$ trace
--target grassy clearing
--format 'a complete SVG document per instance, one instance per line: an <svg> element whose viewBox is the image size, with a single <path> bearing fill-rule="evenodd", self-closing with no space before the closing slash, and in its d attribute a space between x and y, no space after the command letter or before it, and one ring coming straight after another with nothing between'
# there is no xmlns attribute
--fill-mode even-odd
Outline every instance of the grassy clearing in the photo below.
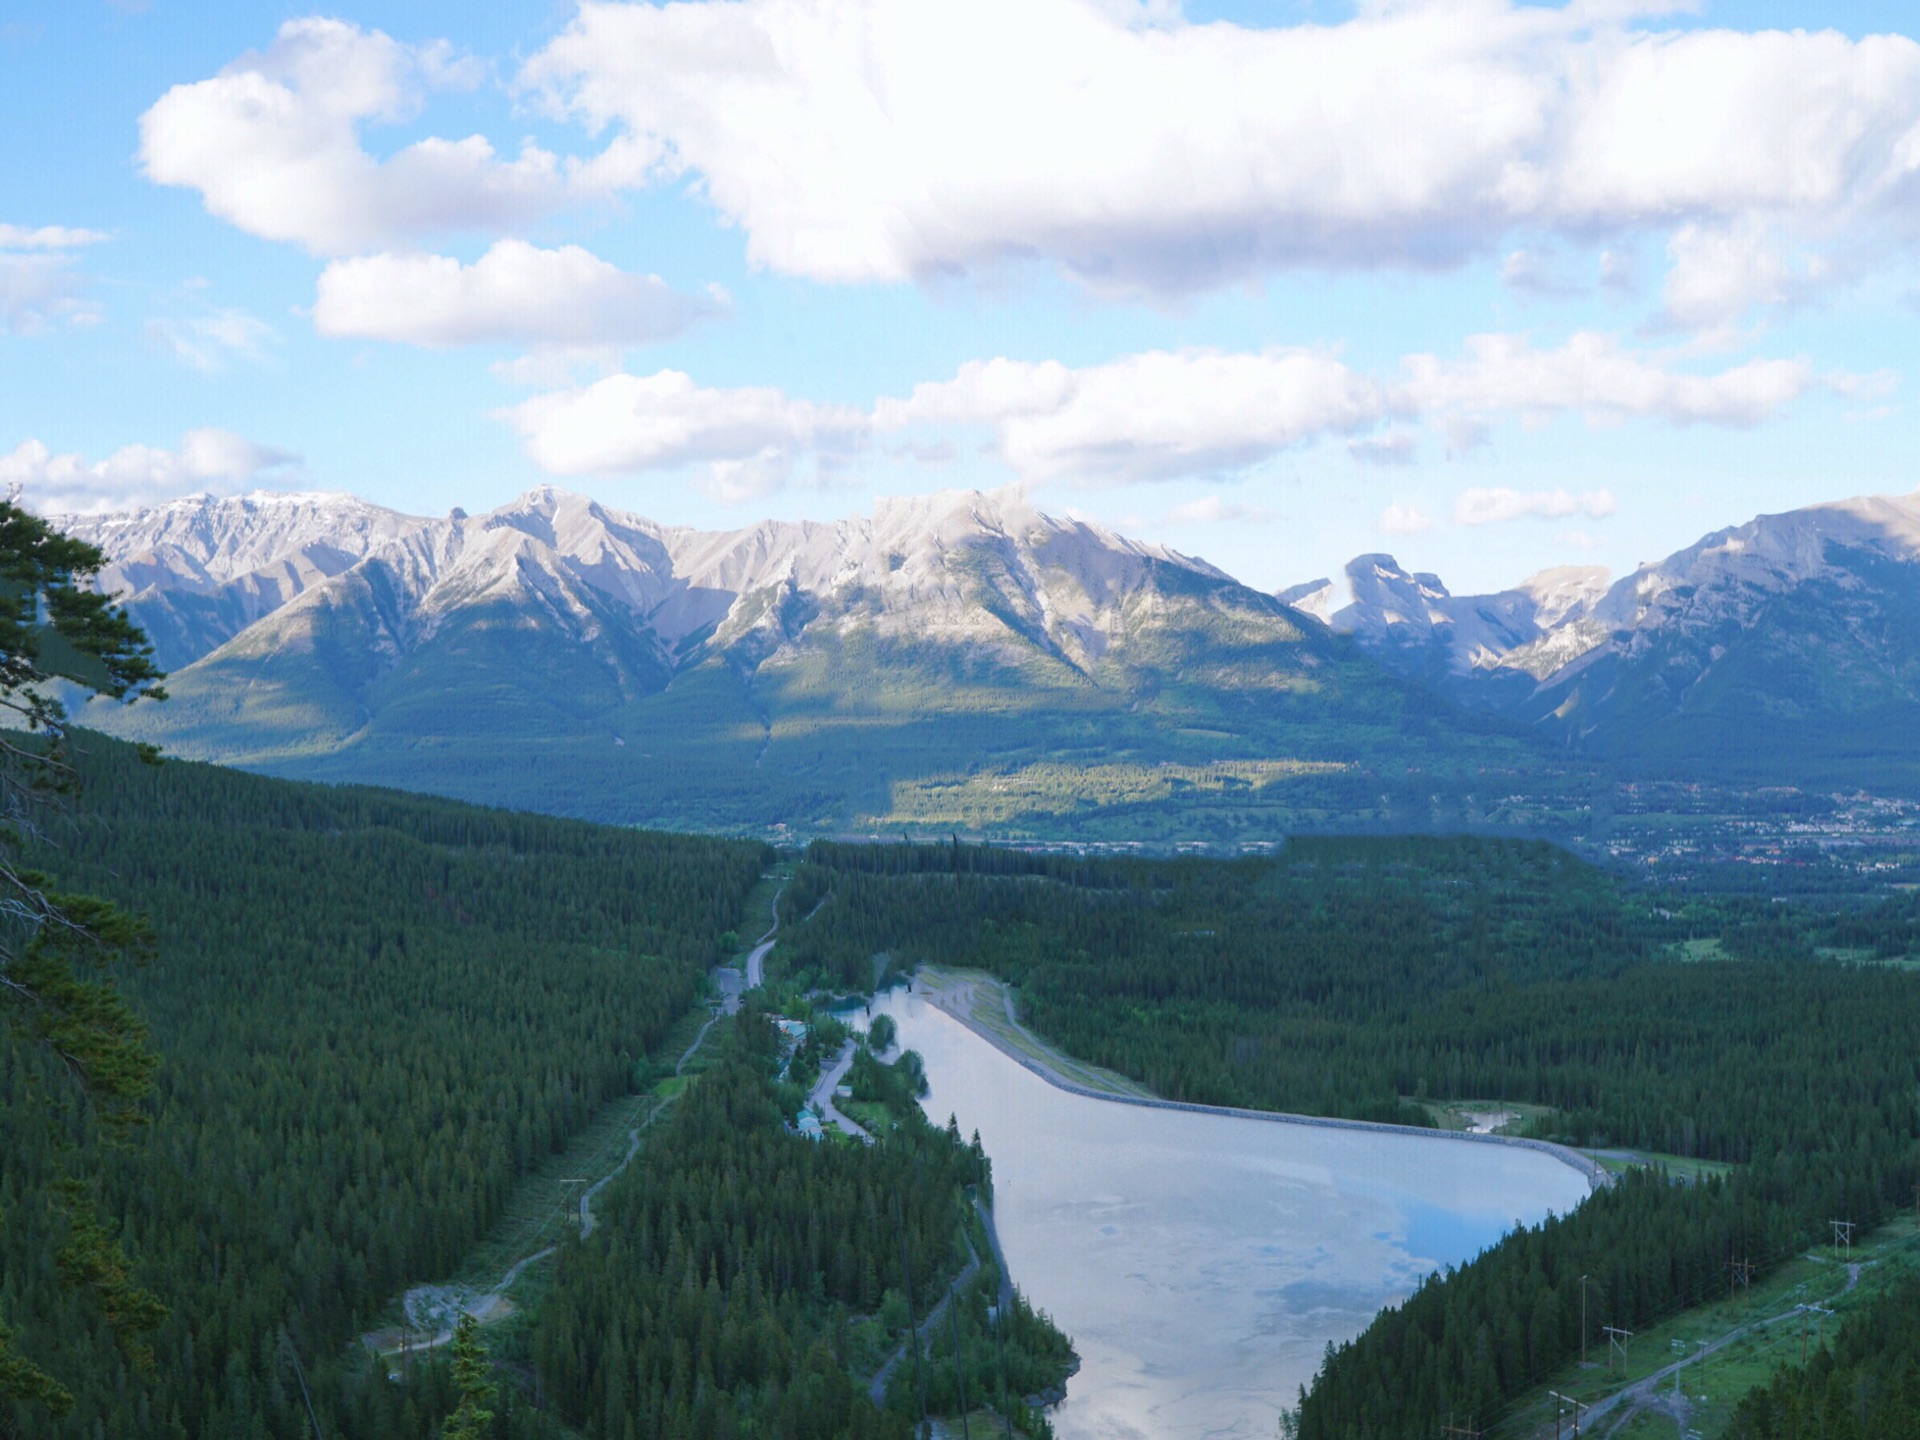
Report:
<svg viewBox="0 0 1920 1440"><path fill-rule="evenodd" d="M1690 1182L1706 1177L1730 1174L1736 1167L1731 1163L1684 1156L1662 1152L1634 1150L1600 1150L1591 1152L1603 1167L1613 1173L1623 1173L1632 1169L1653 1165L1664 1167L1672 1178Z"/></svg>
<svg viewBox="0 0 1920 1440"><path fill-rule="evenodd" d="M748 954L773 923L773 907L776 896L791 878L797 866L783 863L768 869L749 893L742 907L742 919L735 931L735 948L729 964L744 970Z"/></svg>
<svg viewBox="0 0 1920 1440"><path fill-rule="evenodd" d="M1860 1278L1850 1291L1847 1259L1825 1245L1793 1259L1765 1279L1677 1315L1635 1334L1611 1359L1600 1327L1606 1323L1603 1301L1596 1300L1588 1367L1562 1370L1516 1406L1489 1434L1502 1437L1539 1436L1554 1432L1554 1403L1546 1392L1557 1391L1587 1404L1596 1403L1692 1355L1677 1376L1661 1379L1656 1388L1662 1404L1686 1410L1685 1428L1711 1438L1725 1426L1742 1397L1784 1364L1799 1362L1804 1344L1808 1354L1854 1310L1904 1276L1920 1270L1920 1223L1905 1215L1855 1245L1852 1256ZM1672 1414L1643 1414L1614 1430L1630 1413L1623 1405L1593 1422L1601 1434L1674 1437L1677 1428Z"/></svg>

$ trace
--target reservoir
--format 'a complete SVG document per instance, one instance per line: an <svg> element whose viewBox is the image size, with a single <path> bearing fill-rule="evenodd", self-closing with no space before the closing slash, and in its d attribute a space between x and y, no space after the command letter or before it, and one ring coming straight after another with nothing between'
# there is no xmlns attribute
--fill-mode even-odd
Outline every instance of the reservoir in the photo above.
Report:
<svg viewBox="0 0 1920 1440"><path fill-rule="evenodd" d="M1065 1092L1024 1068L931 1003L896 990L874 1006L897 1020L901 1045L922 1053L931 1090L924 1108L937 1124L955 1114L964 1136L977 1130L992 1161L997 1225L1014 1282L1070 1334L1083 1362L1052 1422L1063 1440L1270 1440L1280 1413L1317 1369L1326 1344L1350 1338L1433 1269L1469 1259L1512 1227L1571 1209L1589 1193L1585 1176L1542 1151L1401 1133L1335 1129L1119 1104Z"/></svg>

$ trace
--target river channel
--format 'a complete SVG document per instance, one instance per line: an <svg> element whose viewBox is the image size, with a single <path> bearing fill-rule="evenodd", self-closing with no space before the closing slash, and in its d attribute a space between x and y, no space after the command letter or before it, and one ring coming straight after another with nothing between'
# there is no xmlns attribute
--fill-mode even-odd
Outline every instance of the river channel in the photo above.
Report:
<svg viewBox="0 0 1920 1440"><path fill-rule="evenodd" d="M1235 1440L1274 1436L1279 1412L1311 1377L1328 1342L1349 1338L1436 1268L1465 1261L1513 1226L1573 1208L1589 1191L1584 1176L1544 1152L1409 1134L1342 1130L1117 1104L1065 1092L1019 1065L945 1013L918 997L895 991L874 1008L894 1015L903 1045L922 1053L931 1089L924 1108L938 1123L955 1114L964 1135L978 1130L993 1166L997 1223L1013 1278L1034 1305L1049 1312L1073 1339L1083 1363L1053 1421L1060 1440Z"/></svg>

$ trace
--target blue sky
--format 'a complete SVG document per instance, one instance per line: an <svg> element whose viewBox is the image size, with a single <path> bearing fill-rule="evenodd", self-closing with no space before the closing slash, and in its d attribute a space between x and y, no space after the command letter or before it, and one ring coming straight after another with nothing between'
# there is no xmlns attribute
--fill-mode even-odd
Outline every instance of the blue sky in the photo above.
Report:
<svg viewBox="0 0 1920 1440"><path fill-rule="evenodd" d="M14 0L0 36L0 474L46 508L114 508L200 489L344 489L416 513L491 507L546 479L669 522L713 526L865 512L878 494L1026 482L1043 509L1076 512L1205 557L1268 588L1330 573L1358 552L1385 550L1467 592L1568 562L1625 570L1758 512L1920 484L1911 364L1920 327L1920 47L1910 4L1385 1L1359 6L1284 0L699 0L691 5L370 3L338 7Z"/></svg>

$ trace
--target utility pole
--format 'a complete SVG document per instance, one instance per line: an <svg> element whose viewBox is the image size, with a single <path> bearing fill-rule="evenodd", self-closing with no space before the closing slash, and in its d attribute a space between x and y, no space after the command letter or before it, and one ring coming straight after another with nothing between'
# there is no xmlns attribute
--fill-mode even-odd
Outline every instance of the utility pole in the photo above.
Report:
<svg viewBox="0 0 1920 1440"><path fill-rule="evenodd" d="M1451 1422L1451 1415L1448 1424L1442 1428L1442 1435L1448 1440L1479 1440L1484 1432L1475 1428L1454 1426Z"/></svg>
<svg viewBox="0 0 1920 1440"><path fill-rule="evenodd" d="M1749 1259L1735 1260L1730 1259L1725 1267L1729 1275L1729 1303L1731 1308L1734 1295L1734 1287L1736 1282L1742 1287L1746 1300L1743 1313L1750 1314L1750 1282L1754 1264Z"/></svg>
<svg viewBox="0 0 1920 1440"><path fill-rule="evenodd" d="M287 1332L282 1328L280 1335L280 1344L282 1352L291 1362L298 1380L307 1412L315 1434L315 1440L326 1440L323 1433L312 1403L310 1393L297 1352Z"/></svg>
<svg viewBox="0 0 1920 1440"><path fill-rule="evenodd" d="M1014 1433L1011 1423L1012 1400L1009 1392L1006 1365L1006 1334L1010 1324L1011 1303L999 1305L995 1311L995 1327L998 1350L1001 1399L1006 1440L1013 1440Z"/></svg>
<svg viewBox="0 0 1920 1440"><path fill-rule="evenodd" d="M1613 1373L1615 1352L1619 1355L1621 1368L1623 1372L1626 1364L1626 1355L1625 1344L1633 1337L1633 1332L1613 1326L1603 1326L1603 1332L1607 1335L1609 1346L1609 1373Z"/></svg>
<svg viewBox="0 0 1920 1440"><path fill-rule="evenodd" d="M1833 1229L1835 1250L1845 1246L1849 1261L1851 1257L1853 1232L1856 1224L1851 1221L1833 1220L1829 1222Z"/></svg>
<svg viewBox="0 0 1920 1440"><path fill-rule="evenodd" d="M957 1320L957 1313L959 1296L957 1290L947 1297L947 1311L950 1322L950 1333L955 1353L956 1377L963 1431L963 1440L970 1440L970 1424L964 1378L964 1360Z"/></svg>
<svg viewBox="0 0 1920 1440"><path fill-rule="evenodd" d="M1581 1433L1580 1419L1582 1412L1590 1407L1575 1399L1557 1392L1549 1391L1550 1397L1573 1408L1573 1425L1572 1434L1573 1440L1577 1440ZM1556 1406L1556 1440L1558 1440L1560 1411Z"/></svg>
<svg viewBox="0 0 1920 1440"><path fill-rule="evenodd" d="M908 1309L911 1351L913 1356L921 1413L920 1435L924 1437L930 1432L930 1424L927 1417L925 1384L912 1297L910 1264L898 1190L894 1194L894 1208L902 1265L903 1291Z"/></svg>
<svg viewBox="0 0 1920 1440"><path fill-rule="evenodd" d="M1584 1274L1580 1277L1581 1293L1581 1356L1580 1360L1581 1368L1586 1368L1587 1363L1586 1348L1588 1331L1587 1320L1587 1288L1590 1278Z"/></svg>

